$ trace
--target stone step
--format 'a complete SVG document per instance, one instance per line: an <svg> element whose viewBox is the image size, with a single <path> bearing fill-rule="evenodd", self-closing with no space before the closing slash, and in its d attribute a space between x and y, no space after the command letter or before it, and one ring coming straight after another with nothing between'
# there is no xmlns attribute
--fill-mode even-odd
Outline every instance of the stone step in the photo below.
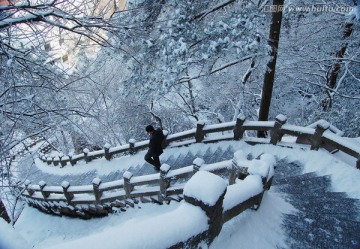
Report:
<svg viewBox="0 0 360 249"><path fill-rule="evenodd" d="M172 164L169 164L173 169L181 167L179 166L182 165L182 162L184 158L186 155L182 154L181 154L177 157L176 157Z"/></svg>
<svg viewBox="0 0 360 249"><path fill-rule="evenodd" d="M282 178L278 178L277 172L276 171L274 177L272 185L289 184L295 184L299 182L300 181L305 180L311 178L318 177L318 176L315 172L311 172L299 175L289 176Z"/></svg>
<svg viewBox="0 0 360 249"><path fill-rule="evenodd" d="M305 245L300 248L359 248L360 244L360 237L358 233L360 226L360 222L339 219L329 216L318 214L317 219L309 217L305 214L297 214L293 215L286 215L285 220L284 227L288 233L292 245L291 248L298 248L293 245Z"/></svg>
<svg viewBox="0 0 360 249"><path fill-rule="evenodd" d="M287 158L283 159L281 159L276 162L275 169L275 177L279 179L286 177L299 175L302 174L303 167L301 163L297 161L295 161L289 162Z"/></svg>
<svg viewBox="0 0 360 249"><path fill-rule="evenodd" d="M209 157L203 158L206 164L211 164L217 162L219 162L219 157L220 159L223 154L223 152L221 148L219 146Z"/></svg>
<svg viewBox="0 0 360 249"><path fill-rule="evenodd" d="M112 172L112 173L108 175L103 175L98 177L103 181L101 182L108 182L118 180L123 178L123 175L126 170L119 170L115 172Z"/></svg>
<svg viewBox="0 0 360 249"><path fill-rule="evenodd" d="M177 158L174 157L174 155L170 155L170 157L169 157L164 160L163 161L160 157L161 163L165 163L171 166L172 165L174 165L174 163Z"/></svg>
<svg viewBox="0 0 360 249"><path fill-rule="evenodd" d="M274 186L278 191L283 192L289 194L298 194L311 195L320 196L325 192L330 192L331 180L329 176L318 176L320 177L316 177L304 179L296 183L292 183L282 184Z"/></svg>
<svg viewBox="0 0 360 249"><path fill-rule="evenodd" d="M182 155L178 158L174 164L168 164L170 165L172 169L177 169L186 166L192 165L193 160L196 158L190 151L187 153Z"/></svg>
<svg viewBox="0 0 360 249"><path fill-rule="evenodd" d="M343 198L338 196L333 195L332 198L320 196L318 197L313 196L295 195L287 195L287 201L300 211L305 212L310 216L316 217L320 214L328 216L331 216L343 219L348 220L360 221L360 215L359 217L360 207L360 201L356 199L347 198Z"/></svg>
<svg viewBox="0 0 360 249"><path fill-rule="evenodd" d="M235 150L234 149L232 145L230 145L224 149L224 152L220 161L228 160L233 159Z"/></svg>

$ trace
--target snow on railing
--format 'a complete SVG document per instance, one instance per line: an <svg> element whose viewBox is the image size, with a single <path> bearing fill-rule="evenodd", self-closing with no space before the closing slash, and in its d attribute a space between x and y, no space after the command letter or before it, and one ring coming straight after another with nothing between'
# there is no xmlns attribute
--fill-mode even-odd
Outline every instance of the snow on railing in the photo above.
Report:
<svg viewBox="0 0 360 249"><path fill-rule="evenodd" d="M47 186L46 182L40 181L38 185L33 185L26 181L22 190L22 195L30 205L50 214L74 216L84 218L90 218L96 216L103 216L113 212L124 211L128 207L134 207L140 201L144 203L151 202L159 203L184 200L187 204L182 203L178 208L180 213L180 209L189 204L200 207L205 226L200 229L194 229L187 236L171 241L170 248L179 248L183 245L194 246L203 241L209 245L220 232L224 223L230 220L248 208L257 209L261 203L264 192L270 188L274 173L275 157L269 154L262 154L259 159L248 160L246 154L242 151L236 151L233 159L206 165L203 159L197 158L193 161L193 165L174 170L167 163L161 166L160 173L133 177L132 173L128 171L123 174L123 179L104 183L98 178L93 178L92 185L78 186L71 186L69 182L64 181L60 186ZM173 224L173 229L189 229L189 225L181 227L182 221L178 220L181 224ZM175 182L182 179L188 180L186 184L180 184ZM172 231L168 230L164 239L171 237ZM163 240L165 235L163 234L156 239ZM193 218L199 217L199 213ZM192 223L192 226L199 226Z"/></svg>
<svg viewBox="0 0 360 249"><path fill-rule="evenodd" d="M211 125L206 125L203 121L199 121L196 128L175 134L167 135L164 143L164 147L169 146L174 147L203 142L205 143L222 141L227 140L239 140L244 138L245 131L263 131L270 132L270 139L252 138L245 139L246 142L253 143L268 143L282 146L279 143L284 135L288 135L296 137L296 143L303 144L310 144L312 150L318 150L321 146L331 151L339 150L357 159L357 163L356 167L360 169L360 146L353 146L346 138L340 137L344 134L335 127L323 120L320 120L310 126L304 127L286 124L287 120L286 116L281 114L276 117L275 121L247 121L243 115L239 115L236 121ZM80 160L84 160L87 162L100 157L104 157L109 161L114 155L127 152L133 154L140 150L148 148L149 140L137 142L133 139L129 139L129 144L111 148L107 143L102 150L90 152L86 148L80 155L56 156L49 157L42 152L39 156L40 159L48 164L59 165L64 166L68 163L74 165Z"/></svg>
<svg viewBox="0 0 360 249"><path fill-rule="evenodd" d="M141 198L141 202L159 202L175 200L179 200L183 190L183 184L175 183L181 179L189 179L192 175L200 170L212 172L218 174L228 174L230 184L235 183L235 179L240 169L235 159L206 165L202 159L198 158L194 160L193 165L183 167L175 170L171 170L171 166L164 164L161 166L160 173L134 177L131 172L127 171L123 174L123 179L104 183L98 178L94 178L92 185L76 186L72 186L69 182L65 181L59 186L47 186L46 181L40 181L39 184L32 184L26 180L22 189L22 194L31 205L50 205L50 209L54 206L63 210L66 215L72 212L67 210L69 206L76 207L80 211L82 205L104 205L110 208L135 204L137 198Z"/></svg>

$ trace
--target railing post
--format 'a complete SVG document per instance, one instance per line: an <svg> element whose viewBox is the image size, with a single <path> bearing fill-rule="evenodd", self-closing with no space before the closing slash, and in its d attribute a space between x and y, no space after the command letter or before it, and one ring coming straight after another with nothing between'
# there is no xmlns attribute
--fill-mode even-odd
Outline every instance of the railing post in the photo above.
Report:
<svg viewBox="0 0 360 249"><path fill-rule="evenodd" d="M40 190L44 198L45 199L49 197L50 193L44 191L44 189L46 186L47 185L45 181L41 181L39 182Z"/></svg>
<svg viewBox="0 0 360 249"><path fill-rule="evenodd" d="M199 171L202 165L204 165L204 163L205 163L203 159L199 158L196 158L193 162L193 172L194 174Z"/></svg>
<svg viewBox="0 0 360 249"><path fill-rule="evenodd" d="M91 160L88 155L89 151L89 149L85 148L83 149L84 159L86 163L87 163L91 161Z"/></svg>
<svg viewBox="0 0 360 249"><path fill-rule="evenodd" d="M227 187L226 183L221 177L206 171L200 171L193 176L186 184L184 188L184 200L189 203L202 209L208 218L209 227L206 240L207 244L210 245L214 238L219 235L223 224L222 220L223 216L223 203L224 197L226 193ZM205 193L211 192L215 189L217 190L216 196L213 196L210 202L206 194L202 194ZM203 191L196 191L196 189L200 189ZM203 184L204 179L207 184Z"/></svg>
<svg viewBox="0 0 360 249"><path fill-rule="evenodd" d="M167 194L166 191L169 186L170 186L170 179L167 178L167 175L171 168L169 165L165 164L163 164L160 168L160 195L162 199L165 199Z"/></svg>
<svg viewBox="0 0 360 249"><path fill-rule="evenodd" d="M129 142L129 150L131 155L135 154L136 152L135 148L135 144L136 140L134 139L130 139Z"/></svg>
<svg viewBox="0 0 360 249"><path fill-rule="evenodd" d="M360 170L360 156L359 154L357 160L356 164L356 168Z"/></svg>
<svg viewBox="0 0 360 249"><path fill-rule="evenodd" d="M67 164L65 160L63 160L64 155L62 153L60 156L59 154L59 159L61 167L67 166L65 165Z"/></svg>
<svg viewBox="0 0 360 249"><path fill-rule="evenodd" d="M167 140L167 135L168 137L169 133L167 130L163 130L164 140L162 142L162 148L165 149L168 145L169 144Z"/></svg>
<svg viewBox="0 0 360 249"><path fill-rule="evenodd" d="M245 115L243 114L239 114L237 117L236 123L233 131L234 135L234 140L240 140L244 137L243 136L245 129L244 131L243 125L245 121Z"/></svg>
<svg viewBox="0 0 360 249"><path fill-rule="evenodd" d="M127 198L130 198L131 197L131 193L134 188L134 186L130 183L132 182L130 182L133 175L131 172L127 171L126 172L125 171L123 175L124 181L124 188L126 195Z"/></svg>
<svg viewBox="0 0 360 249"><path fill-rule="evenodd" d="M205 136L205 134L203 130L204 126L205 126L205 122L203 121L198 121L197 124L195 136L196 143L198 143L202 142Z"/></svg>
<svg viewBox="0 0 360 249"><path fill-rule="evenodd" d="M34 194L34 190L30 189L29 187L31 183L29 180L26 180L24 183L26 191L27 191L30 196L32 196Z"/></svg>
<svg viewBox="0 0 360 249"><path fill-rule="evenodd" d="M46 162L49 166L52 162L52 159L49 155L46 159Z"/></svg>
<svg viewBox="0 0 360 249"><path fill-rule="evenodd" d="M43 159L43 155L44 156L42 152L39 152L38 157L40 160L44 161Z"/></svg>
<svg viewBox="0 0 360 249"><path fill-rule="evenodd" d="M77 161L73 160L73 154L70 154L68 155L70 164L73 166L77 163L75 162Z"/></svg>
<svg viewBox="0 0 360 249"><path fill-rule="evenodd" d="M95 199L97 204L101 204L101 198L102 194L99 188L101 183L101 179L99 178L94 178L92 182L93 186L93 188Z"/></svg>
<svg viewBox="0 0 360 249"><path fill-rule="evenodd" d="M56 166L54 162L55 158L55 156L51 156L51 163L55 166Z"/></svg>
<svg viewBox="0 0 360 249"><path fill-rule="evenodd" d="M287 119L288 118L284 115L280 114L276 116L274 127L271 129L270 134L270 144L276 145L279 141L281 141L283 135L280 131L281 127L286 123Z"/></svg>
<svg viewBox="0 0 360 249"><path fill-rule="evenodd" d="M106 143L104 146L104 150L105 154L104 155L106 160L109 160L107 161L111 160L111 156L112 157L109 151L111 146L109 143Z"/></svg>
<svg viewBox="0 0 360 249"><path fill-rule="evenodd" d="M53 162L54 166L58 166L60 161L59 156L54 156L53 158Z"/></svg>
<svg viewBox="0 0 360 249"><path fill-rule="evenodd" d="M313 139L311 139L311 150L317 150L319 149L322 142L322 136L324 132L328 129L329 129L330 125L329 123L323 120L321 121L323 122L319 122L316 127L315 130L315 132L313 136Z"/></svg>
<svg viewBox="0 0 360 249"><path fill-rule="evenodd" d="M74 196L74 194L68 192L69 186L70 188L70 183L66 181L63 181L61 185L63 189L64 195L67 201L68 205L72 205L71 199L72 200Z"/></svg>
<svg viewBox="0 0 360 249"><path fill-rule="evenodd" d="M233 158L232 162L232 166L229 178L229 185L231 185L235 184L236 180L238 177L238 167L237 163Z"/></svg>
<svg viewBox="0 0 360 249"><path fill-rule="evenodd" d="M234 157L232 161L232 167L231 172L229 178L229 185L235 184L237 178L238 179L246 179L244 178L248 175L247 168L248 167L242 167L238 164L242 161L243 161L247 160L247 156L246 153L241 150L234 152Z"/></svg>

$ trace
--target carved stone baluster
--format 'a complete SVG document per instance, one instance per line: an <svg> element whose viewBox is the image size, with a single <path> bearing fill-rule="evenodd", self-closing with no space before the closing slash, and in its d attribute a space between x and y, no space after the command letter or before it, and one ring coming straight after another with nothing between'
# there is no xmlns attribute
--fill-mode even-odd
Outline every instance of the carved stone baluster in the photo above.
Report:
<svg viewBox="0 0 360 249"><path fill-rule="evenodd" d="M95 199L97 204L101 204L101 200L102 192L100 190L101 179L97 178L94 178L92 182L93 186L93 188Z"/></svg>
<svg viewBox="0 0 360 249"><path fill-rule="evenodd" d="M26 191L28 192L29 196L32 196L34 194L34 190L30 188L30 186L31 182L28 180L27 179L24 183Z"/></svg>
<svg viewBox="0 0 360 249"><path fill-rule="evenodd" d="M204 160L200 158L196 158L193 162L193 172L194 174L200 170L201 166L205 164Z"/></svg>
<svg viewBox="0 0 360 249"><path fill-rule="evenodd" d="M111 145L107 143L104 145L104 150L105 154L104 152L105 159L109 161L109 159L110 161L112 156L109 151L111 147Z"/></svg>
<svg viewBox="0 0 360 249"><path fill-rule="evenodd" d="M287 119L287 117L281 114L280 114L276 116L275 123L273 128L270 132L270 137L271 135L270 142L271 144L275 145L279 142L281 141L283 134L280 130L282 126L286 123Z"/></svg>
<svg viewBox="0 0 360 249"><path fill-rule="evenodd" d="M84 159L86 163L90 162L91 160L89 156L88 157L89 151L89 149L85 148L84 150L83 148Z"/></svg>
<svg viewBox="0 0 360 249"><path fill-rule="evenodd" d="M163 164L160 169L160 195L161 199L166 199L167 193L167 189L170 185L170 179L166 177L171 168L169 165L165 164Z"/></svg>
<svg viewBox="0 0 360 249"><path fill-rule="evenodd" d="M315 130L315 132L312 141L311 150L317 150L320 148L322 141L322 136L325 131L329 129L330 125L329 123L323 120L321 121L323 122L319 122L316 127Z"/></svg>
<svg viewBox="0 0 360 249"><path fill-rule="evenodd" d="M195 136L196 143L198 143L202 142L205 136L205 134L203 130L204 126L205 126L205 122L203 121L198 121L197 124Z"/></svg>
<svg viewBox="0 0 360 249"><path fill-rule="evenodd" d="M124 188L126 195L127 198L129 199L131 197L131 193L134 188L134 187L131 183L131 179L133 175L131 172L127 171L126 172L125 171L123 175L124 181Z"/></svg>
<svg viewBox="0 0 360 249"><path fill-rule="evenodd" d="M245 118L244 114L239 114L237 118L235 126L233 131L234 133L234 140L241 140L243 137L244 131L245 131L243 127L244 121L245 123Z"/></svg>
<svg viewBox="0 0 360 249"><path fill-rule="evenodd" d="M136 140L134 139L130 139L129 142L129 150L131 155L136 154L135 144Z"/></svg>
<svg viewBox="0 0 360 249"><path fill-rule="evenodd" d="M63 189L64 195L67 201L68 205L72 205L71 199L72 200L74 196L74 194L68 192L69 186L70 188L70 183L66 181L63 181L61 185Z"/></svg>
<svg viewBox="0 0 360 249"><path fill-rule="evenodd" d="M40 181L39 183L41 194L42 194L44 199L47 199L49 197L50 193L45 191L44 190L44 189L46 186L47 185L45 181Z"/></svg>

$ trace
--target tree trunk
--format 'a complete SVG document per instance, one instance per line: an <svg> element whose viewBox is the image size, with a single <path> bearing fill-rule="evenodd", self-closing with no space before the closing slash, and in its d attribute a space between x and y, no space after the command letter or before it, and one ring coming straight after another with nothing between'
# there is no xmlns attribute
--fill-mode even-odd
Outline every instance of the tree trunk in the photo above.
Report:
<svg viewBox="0 0 360 249"><path fill-rule="evenodd" d="M336 61L329 70L327 74L327 81L326 86L331 89L333 89L336 87L337 79L341 66L342 60L344 57L348 44L345 42L342 46L336 53ZM348 22L345 26L343 34L343 39L345 40L351 36L353 29L354 23L352 22ZM323 107L324 111L328 111L331 108L332 104L332 94L327 90L328 99L323 100Z"/></svg>
<svg viewBox="0 0 360 249"><path fill-rule="evenodd" d="M331 67L327 76L327 86L332 89L335 88L336 84L337 77L339 72L342 60L337 60L335 64ZM345 25L345 29L343 35L343 39L349 38L352 33L353 29L353 23L348 23ZM341 59L343 58L347 48L348 43L344 43L340 50L339 49L336 53L336 58Z"/></svg>
<svg viewBox="0 0 360 249"><path fill-rule="evenodd" d="M278 49L280 34L281 30L282 16L282 8L284 5L284 0L273 0L273 6L277 6L277 11L272 13L272 18L271 22L269 35L269 39L268 43L271 48L270 54L271 58L267 65L267 69L264 76L264 80L262 92L260 108L259 113L259 121L268 121L269 110L271 102L274 81ZM258 131L258 137L266 137L266 132L262 131Z"/></svg>

